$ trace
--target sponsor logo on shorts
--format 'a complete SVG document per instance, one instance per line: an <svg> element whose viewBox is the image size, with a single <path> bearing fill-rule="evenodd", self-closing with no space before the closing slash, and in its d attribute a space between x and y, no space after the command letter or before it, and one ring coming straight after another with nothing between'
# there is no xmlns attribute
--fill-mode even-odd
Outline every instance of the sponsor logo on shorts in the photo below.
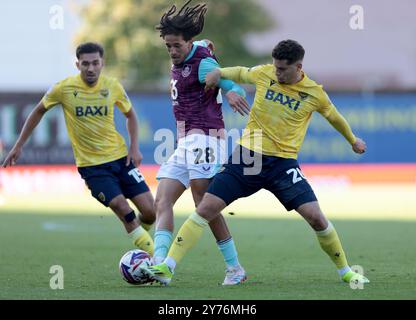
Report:
<svg viewBox="0 0 416 320"><path fill-rule="evenodd" d="M105 197L104 193L102 192L101 191L98 195L99 200L103 202L104 202L106 198Z"/></svg>

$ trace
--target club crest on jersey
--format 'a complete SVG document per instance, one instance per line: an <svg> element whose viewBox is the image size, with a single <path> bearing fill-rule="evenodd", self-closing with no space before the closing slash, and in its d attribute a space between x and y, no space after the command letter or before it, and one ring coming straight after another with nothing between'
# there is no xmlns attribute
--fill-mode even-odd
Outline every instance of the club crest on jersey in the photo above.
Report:
<svg viewBox="0 0 416 320"><path fill-rule="evenodd" d="M187 77L191 74L192 70L192 65L184 65L182 71L182 77L186 78Z"/></svg>
<svg viewBox="0 0 416 320"><path fill-rule="evenodd" d="M109 93L109 90L107 89L102 89L101 91L100 89L100 93L103 97L107 97Z"/></svg>
<svg viewBox="0 0 416 320"><path fill-rule="evenodd" d="M299 92L299 96L301 99L302 100L306 100L309 96L310 95L304 92Z"/></svg>

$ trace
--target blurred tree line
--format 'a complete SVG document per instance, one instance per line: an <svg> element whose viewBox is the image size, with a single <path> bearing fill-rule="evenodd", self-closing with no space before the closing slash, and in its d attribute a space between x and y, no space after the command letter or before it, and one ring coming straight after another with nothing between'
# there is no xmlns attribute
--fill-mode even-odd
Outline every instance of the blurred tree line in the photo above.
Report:
<svg viewBox="0 0 416 320"><path fill-rule="evenodd" d="M147 90L164 89L168 86L170 66L170 61L164 43L155 27L159 22L162 14L174 4L179 8L187 1L145 0L92 0L82 8L80 13L83 20L83 25L77 35L75 40L77 44L86 41L95 41L103 44L105 51L106 74L120 78L129 90ZM263 61L268 58L264 56L256 56L249 52L245 43L245 36L250 33L265 31L272 27L273 23L264 8L252 0L198 0L191 2L191 6L203 2L207 3L208 9L206 16L204 31L197 39L208 38L214 42L216 47L216 54L222 66L244 65L251 66Z"/></svg>

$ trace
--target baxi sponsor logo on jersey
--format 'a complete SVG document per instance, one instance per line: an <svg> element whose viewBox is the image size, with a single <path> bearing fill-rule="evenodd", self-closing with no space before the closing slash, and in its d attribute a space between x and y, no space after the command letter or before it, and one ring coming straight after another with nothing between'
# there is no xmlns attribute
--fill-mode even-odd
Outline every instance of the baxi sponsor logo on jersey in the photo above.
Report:
<svg viewBox="0 0 416 320"><path fill-rule="evenodd" d="M77 117L79 117L86 116L84 117L91 116L107 116L108 114L108 106L78 106L76 107L75 108L75 113Z"/></svg>
<svg viewBox="0 0 416 320"><path fill-rule="evenodd" d="M274 102L279 102L282 106L287 106L295 111L300 107L300 101L297 101L297 100L290 97L279 92L275 92L274 90L269 89L266 91L265 98L266 100L270 100Z"/></svg>

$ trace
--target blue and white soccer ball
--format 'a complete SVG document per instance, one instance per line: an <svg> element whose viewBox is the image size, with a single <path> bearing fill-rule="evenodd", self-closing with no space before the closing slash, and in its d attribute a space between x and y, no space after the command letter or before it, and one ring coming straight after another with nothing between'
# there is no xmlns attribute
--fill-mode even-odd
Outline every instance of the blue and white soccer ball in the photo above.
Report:
<svg viewBox="0 0 416 320"><path fill-rule="evenodd" d="M119 269L123 279L127 282L131 284L138 285L148 283L149 279L147 275L143 273L140 267L143 266L152 266L152 261L151 257L149 253L145 251L136 249L126 252L121 258L119 264Z"/></svg>

